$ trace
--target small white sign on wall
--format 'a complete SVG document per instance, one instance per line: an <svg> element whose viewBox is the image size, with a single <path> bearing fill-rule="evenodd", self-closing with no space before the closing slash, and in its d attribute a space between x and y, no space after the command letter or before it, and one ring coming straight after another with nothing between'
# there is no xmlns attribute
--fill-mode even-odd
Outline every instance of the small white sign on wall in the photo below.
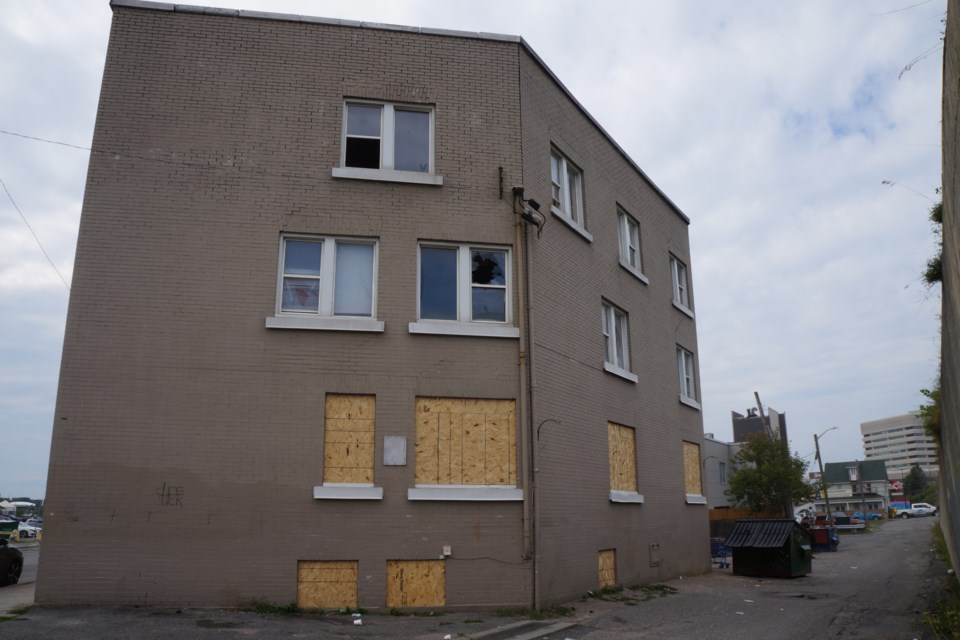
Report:
<svg viewBox="0 0 960 640"><path fill-rule="evenodd" d="M384 436L383 456L384 454L383 464L386 466L406 466L407 437L403 436Z"/></svg>

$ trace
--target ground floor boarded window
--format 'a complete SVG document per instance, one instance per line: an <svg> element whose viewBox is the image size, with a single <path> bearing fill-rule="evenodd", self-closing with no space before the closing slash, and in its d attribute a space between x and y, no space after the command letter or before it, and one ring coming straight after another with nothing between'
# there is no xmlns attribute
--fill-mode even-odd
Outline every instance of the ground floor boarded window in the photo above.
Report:
<svg viewBox="0 0 960 640"><path fill-rule="evenodd" d="M300 560L298 564L297 589L297 606L306 609L357 607L358 561L304 561Z"/></svg>
<svg viewBox="0 0 960 640"><path fill-rule="evenodd" d="M617 584L616 567L616 549L609 549L598 551L599 588L611 587Z"/></svg>
<svg viewBox="0 0 960 640"><path fill-rule="evenodd" d="M445 606L445 562L441 560L392 560L387 562L387 591L386 606L391 608L418 607L434 607Z"/></svg>

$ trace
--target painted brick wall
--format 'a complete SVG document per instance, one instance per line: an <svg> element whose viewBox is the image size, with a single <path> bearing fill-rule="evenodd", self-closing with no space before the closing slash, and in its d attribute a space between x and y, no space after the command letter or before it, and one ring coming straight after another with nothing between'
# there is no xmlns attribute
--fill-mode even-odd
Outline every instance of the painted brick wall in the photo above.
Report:
<svg viewBox="0 0 960 640"><path fill-rule="evenodd" d="M446 544L455 552L447 564L449 605L528 605L530 571L521 554L520 504L409 503L405 491L413 485L414 398L419 395L516 399L519 379L517 340L410 335L406 325L416 317L416 249L420 238L513 245L512 201L499 198L498 167L514 182L520 173L517 44L303 23L116 7L94 143L84 203L51 458L48 500L48 531L36 597L43 603L229 604L255 598L282 603L295 600L297 560L359 560L361 606L384 605L387 559L436 559ZM386 327L382 334L265 329L265 318L273 314L280 232L379 237L378 315ZM344 97L431 103L436 107L436 165L444 187L332 179L331 170L338 162ZM324 398L327 393L376 394L376 482L385 492L380 502L314 501L311 491L322 482ZM408 465L383 467L382 436L408 436Z"/></svg>
<svg viewBox="0 0 960 640"><path fill-rule="evenodd" d="M411 335L406 325L416 317L416 250L419 239L514 245L511 186L525 185L528 197L550 202L549 148L553 143L583 170L589 243L552 217L541 239L529 236L534 425L545 419L538 446L540 592L544 603L561 601L597 587L597 552L615 548L620 582L652 581L708 569L706 508L684 503L682 442L702 440L700 412L678 403L676 344L697 353L695 322L671 306L670 252L691 266L686 222L624 158L517 42L116 6L82 217L56 413L47 499L47 530L36 600L44 604L122 603L220 606L255 599L284 603L296 599L297 560L359 560L361 607L385 605L387 560L435 559L445 544L454 547L445 569L448 607L530 605L533 567L524 555L521 503L409 502L405 491L413 485L414 402L417 395L521 399L517 340ZM274 313L279 237L284 232L379 238L377 316L386 326L382 334L265 329L265 318ZM336 179L344 98L435 104L438 187ZM382 502L313 500L312 489L322 481L324 400L327 393L376 395L375 483L384 489ZM608 421L635 428L641 505L609 503ZM601 296L630 313L630 348L636 385L604 372L599 312ZM646 285L617 264L616 205L640 220ZM385 435L408 437L407 466L382 466ZM530 473L518 450L520 477Z"/></svg>
<svg viewBox="0 0 960 640"><path fill-rule="evenodd" d="M538 486L542 591L547 601L574 597L597 586L596 556L599 550L616 549L618 579L625 584L705 571L709 568L707 507L685 505L682 440L702 441L702 421L699 411L680 404L676 344L697 354L695 321L673 307L669 257L672 253L684 261L692 274L686 223L543 72L537 61L525 52L521 56L521 79L525 185L528 197L550 203L549 155L551 143L583 170L586 230L594 237L590 243L552 214L541 239L530 239L534 400L534 422L558 418L563 424L545 424L540 436ZM607 421L636 428L639 492L644 495L644 505L609 503ZM636 384L603 371L604 350L600 316L601 298L610 301L628 313L631 368L640 380ZM639 221L646 285L618 263L617 209L618 204ZM650 544L658 544L659 566L650 567Z"/></svg>

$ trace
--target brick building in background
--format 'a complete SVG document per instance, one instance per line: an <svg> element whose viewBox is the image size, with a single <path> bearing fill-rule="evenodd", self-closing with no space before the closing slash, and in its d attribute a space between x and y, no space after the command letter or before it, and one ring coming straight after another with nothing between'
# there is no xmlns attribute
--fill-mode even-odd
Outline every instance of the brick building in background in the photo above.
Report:
<svg viewBox="0 0 960 640"><path fill-rule="evenodd" d="M652 581L709 570L708 523L700 476L702 434L687 219L646 177L520 38L118 0L114 12L80 229L54 428L37 601L43 604L231 605L254 599L312 607L525 607L562 601L611 583Z"/></svg>

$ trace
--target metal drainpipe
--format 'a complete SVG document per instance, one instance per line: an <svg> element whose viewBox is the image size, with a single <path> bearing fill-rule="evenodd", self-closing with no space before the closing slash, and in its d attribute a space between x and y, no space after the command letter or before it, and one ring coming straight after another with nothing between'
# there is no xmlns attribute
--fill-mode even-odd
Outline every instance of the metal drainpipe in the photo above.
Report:
<svg viewBox="0 0 960 640"><path fill-rule="evenodd" d="M530 297L533 286L532 279L532 273L529 262L529 245L527 241L529 234L529 229L524 225L523 232L525 269L527 284L525 297L526 313L528 392L529 398L528 404L530 436L532 446L531 453L532 462L533 512L532 528L534 547L534 611L541 611L541 580L539 576L540 558L539 560L540 536L539 520L540 514L539 498L537 494L540 459L539 454L539 425L536 414L534 399L536 388L536 377L534 365L534 355L532 347L534 340L534 333Z"/></svg>
<svg viewBox="0 0 960 640"><path fill-rule="evenodd" d="M524 222L520 216L523 210L524 187L513 187L514 201L513 208L515 219L515 241L517 257L517 273L518 301L517 310L519 333L519 392L521 444L523 465L523 555L525 559L530 559L532 564L533 610L539 610L539 585L536 546L535 499L536 484L535 475L535 443L529 398L528 373L527 300L526 287L527 272L526 268L526 251Z"/></svg>

